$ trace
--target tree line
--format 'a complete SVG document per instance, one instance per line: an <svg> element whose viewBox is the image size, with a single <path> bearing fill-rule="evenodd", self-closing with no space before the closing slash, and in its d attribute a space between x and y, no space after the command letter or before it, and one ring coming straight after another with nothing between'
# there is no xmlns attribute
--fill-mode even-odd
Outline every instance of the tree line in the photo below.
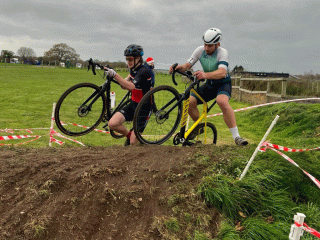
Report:
<svg viewBox="0 0 320 240"><path fill-rule="evenodd" d="M6 62L10 63L14 59L18 58L20 63L29 64L42 64L47 65L53 62L58 63L64 63L70 66L75 66L77 62L82 64L82 66L87 66L87 61L83 61L78 54L75 49L71 47L64 43L59 43L61 44L56 44L50 49L44 53L44 56L37 57L33 49L28 47L20 47L17 52L17 54L9 50L2 50L0 58L1 62ZM113 62L105 61L103 62L96 59L94 61L104 65L108 65L115 68L125 68L127 63L121 62Z"/></svg>
<svg viewBox="0 0 320 240"><path fill-rule="evenodd" d="M43 54L45 55L38 58L32 48L26 47L20 47L17 52L17 54L11 51L7 50L2 50L0 58L2 62L6 62L10 63L11 59L18 58L20 63L29 64L40 64L49 65L53 62L60 64L61 62L67 64L67 66L74 66L78 63L81 63L85 68L88 64L87 61L80 60L80 56L75 49L71 47L64 43L59 43L61 44L56 44ZM103 65L108 65L114 68L125 68L127 67L126 63L121 61L115 62L104 61L104 62L95 59L94 62L97 62ZM233 74L245 71L242 66L235 66L231 72Z"/></svg>

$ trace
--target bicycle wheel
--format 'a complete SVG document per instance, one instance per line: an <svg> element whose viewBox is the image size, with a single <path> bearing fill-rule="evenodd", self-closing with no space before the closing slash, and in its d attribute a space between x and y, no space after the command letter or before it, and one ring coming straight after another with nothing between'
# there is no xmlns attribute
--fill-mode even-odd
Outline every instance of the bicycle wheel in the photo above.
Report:
<svg viewBox="0 0 320 240"><path fill-rule="evenodd" d="M205 123L202 123L198 124L188 136L186 139L186 141L188 141L192 143L211 144L216 144L217 138L217 131L215 125L207 121L206 130L205 132Z"/></svg>
<svg viewBox="0 0 320 240"><path fill-rule="evenodd" d="M159 86L150 90L141 100L138 105L134 115L133 126L135 134L137 138L141 143L150 144L161 144L170 138L177 128L179 124L181 117L181 110L182 106L179 103L175 108L171 109L178 101L180 99L180 95L176 89L170 86Z"/></svg>
<svg viewBox="0 0 320 240"><path fill-rule="evenodd" d="M111 136L117 139L122 138L125 136L121 134L110 129L110 132ZM130 130L132 127L132 121L125 121L123 125L128 129ZM130 99L126 100L120 107L119 110L126 106L130 103L131 100Z"/></svg>
<svg viewBox="0 0 320 240"><path fill-rule="evenodd" d="M106 109L106 99L104 93L94 102L90 108L87 107L92 101L96 95L100 92L100 87L94 84L90 83L80 83L72 87L65 91L58 101L56 105L55 112L55 121L57 126L61 132L67 135L74 136L78 136L86 134L92 131L101 121L105 113Z"/></svg>

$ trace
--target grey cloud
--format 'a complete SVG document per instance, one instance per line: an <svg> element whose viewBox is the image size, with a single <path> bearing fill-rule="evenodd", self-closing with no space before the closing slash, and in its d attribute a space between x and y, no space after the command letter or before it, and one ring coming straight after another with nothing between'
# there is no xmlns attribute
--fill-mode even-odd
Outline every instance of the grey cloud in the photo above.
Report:
<svg viewBox="0 0 320 240"><path fill-rule="evenodd" d="M5 44L10 45L9 41L15 41L24 45L31 44L34 49L41 40L41 49L50 48L53 43L64 42L76 49L82 59L86 59L90 57L109 60L123 60L123 50L129 43L138 43L144 46L147 55L152 55L158 62L169 64L176 62L182 63L188 59L195 48L202 44L201 38L204 31L211 27L219 27L223 33L222 46L229 51L231 68L236 65L242 65L249 70L299 72L303 72L312 69L316 72L320 72L318 65L320 57L314 50L320 48L319 38L320 33L318 25L320 18L318 11L320 4L319 0L290 0L274 1L228 0L218 3L207 0L197 1L186 0L182 1L173 1L165 0L153 1L149 0L115 1L98 2L91 0L76 1L72 0L57 1L41 0L2 0L0 8L0 39L8 39Z"/></svg>

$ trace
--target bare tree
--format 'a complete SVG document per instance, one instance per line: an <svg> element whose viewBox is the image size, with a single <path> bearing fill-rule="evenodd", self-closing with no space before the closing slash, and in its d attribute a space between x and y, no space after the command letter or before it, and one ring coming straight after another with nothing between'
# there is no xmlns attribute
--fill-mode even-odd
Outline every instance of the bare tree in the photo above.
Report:
<svg viewBox="0 0 320 240"><path fill-rule="evenodd" d="M23 61L31 58L35 57L36 55L32 48L22 47L21 46L18 50L17 55L21 57Z"/></svg>
<svg viewBox="0 0 320 240"><path fill-rule="evenodd" d="M48 51L44 53L44 57L53 60L57 60L61 62L73 61L77 61L79 58L80 57L73 48L64 43L60 43L55 45Z"/></svg>

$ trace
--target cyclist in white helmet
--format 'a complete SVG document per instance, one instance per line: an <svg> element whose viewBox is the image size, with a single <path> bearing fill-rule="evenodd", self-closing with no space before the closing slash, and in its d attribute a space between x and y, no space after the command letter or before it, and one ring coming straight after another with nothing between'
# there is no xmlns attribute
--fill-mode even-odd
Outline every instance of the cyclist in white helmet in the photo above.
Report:
<svg viewBox="0 0 320 240"><path fill-rule="evenodd" d="M246 145L248 144L247 140L243 139L240 135L237 127L235 115L233 110L229 103L229 100L231 96L231 79L228 72L228 68L229 64L228 59L228 51L220 46L220 42L222 38L222 31L216 28L209 28L203 35L204 45L197 48L193 53L190 58L185 64L179 65L176 68L177 70L184 71L191 69L194 64L199 60L204 71L197 71L193 74L200 80L207 80L203 85L199 87L199 95L207 102L215 98L223 113L223 117L226 124L228 126L234 140L237 145ZM203 103L193 94L190 95L189 114L195 122L199 117L199 113L197 105ZM173 71L172 65L169 72Z"/></svg>

